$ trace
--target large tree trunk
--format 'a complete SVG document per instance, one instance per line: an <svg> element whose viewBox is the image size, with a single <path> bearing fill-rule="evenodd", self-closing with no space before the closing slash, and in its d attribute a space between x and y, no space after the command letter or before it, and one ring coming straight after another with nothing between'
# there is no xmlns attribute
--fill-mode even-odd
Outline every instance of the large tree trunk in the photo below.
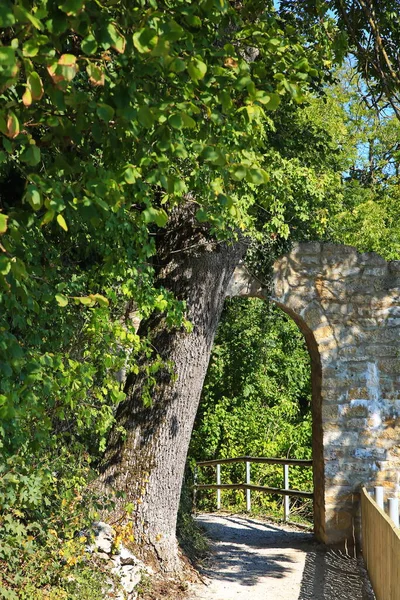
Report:
<svg viewBox="0 0 400 600"><path fill-rule="evenodd" d="M191 333L180 330L168 330L162 317L156 315L140 326L140 333L149 336L153 346L164 360L173 362L173 376L166 368L156 375L157 383L152 392L152 405L145 408L142 398L145 379L143 375L128 378L127 398L120 406L117 413L117 425L121 425L128 431L124 440L116 426L111 435L101 478L102 485L124 492L127 496L117 504L117 516L123 519L123 507L131 502L135 510L131 514L137 546L151 548L167 571L179 568L176 538L176 522L187 451L215 334L229 283L235 268L244 252L242 243L229 244L216 242L208 238L206 229L197 225L189 208L185 207L176 211L158 245L157 259L160 265L159 284L172 291L176 297L187 302L187 316L194 326Z"/></svg>

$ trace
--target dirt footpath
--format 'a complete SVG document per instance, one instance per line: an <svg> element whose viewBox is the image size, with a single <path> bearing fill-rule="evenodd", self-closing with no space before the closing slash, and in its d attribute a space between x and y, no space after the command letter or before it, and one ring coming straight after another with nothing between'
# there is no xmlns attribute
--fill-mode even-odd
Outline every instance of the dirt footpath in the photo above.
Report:
<svg viewBox="0 0 400 600"><path fill-rule="evenodd" d="M235 516L208 515L198 515L197 520L205 529L212 545L212 554L208 563L201 572L205 584L197 584L190 590L190 600L370 600L374 598L362 564L355 559L340 553L326 550L324 546L313 541L312 535L291 527Z"/></svg>

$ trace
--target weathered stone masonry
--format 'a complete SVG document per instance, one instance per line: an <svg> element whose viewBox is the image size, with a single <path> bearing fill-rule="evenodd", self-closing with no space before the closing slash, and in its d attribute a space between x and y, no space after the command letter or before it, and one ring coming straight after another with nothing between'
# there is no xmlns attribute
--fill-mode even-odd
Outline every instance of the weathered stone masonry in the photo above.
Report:
<svg viewBox="0 0 400 600"><path fill-rule="evenodd" d="M359 536L359 490L364 483L369 488L379 484L394 491L400 471L400 261L387 262L375 253L360 254L352 247L330 244L306 243L297 245L291 253L278 260L274 267L272 299L295 320L305 337L311 355L313 391L313 446L315 498L314 502L315 528L318 538L330 544L352 544ZM240 270L236 274L230 294L265 297L263 290Z"/></svg>

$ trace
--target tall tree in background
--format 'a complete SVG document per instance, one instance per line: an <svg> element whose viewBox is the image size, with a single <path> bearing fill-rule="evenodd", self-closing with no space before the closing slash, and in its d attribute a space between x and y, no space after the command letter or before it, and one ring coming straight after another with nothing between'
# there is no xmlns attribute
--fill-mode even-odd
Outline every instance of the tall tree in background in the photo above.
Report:
<svg viewBox="0 0 400 600"><path fill-rule="evenodd" d="M376 107L383 102L391 107L398 119L400 116L400 23L399 19L400 7L398 0L393 1L379 0L330 0L324 3L317 0L283 0L280 4L283 13L296 20L299 27L306 29L324 21L329 13L333 15L342 34L341 44L347 38L349 51L353 57L354 66L363 79L365 86L363 93L364 99Z"/></svg>

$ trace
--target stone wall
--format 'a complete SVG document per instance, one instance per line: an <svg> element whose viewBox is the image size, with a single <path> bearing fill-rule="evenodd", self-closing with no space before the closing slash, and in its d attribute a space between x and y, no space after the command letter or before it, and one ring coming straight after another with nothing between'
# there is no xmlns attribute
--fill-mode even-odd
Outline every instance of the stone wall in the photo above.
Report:
<svg viewBox="0 0 400 600"><path fill-rule="evenodd" d="M314 506L316 535L329 544L352 545L359 535L359 492L362 484L370 488L379 484L395 492L400 463L400 261L387 262L374 253L359 254L353 247L329 244L305 243L296 246L290 253L277 261L274 267L272 299L295 320L305 337L311 355L313 390L313 448L315 497ZM243 270L237 272L230 294L265 297L265 293L256 282L251 282Z"/></svg>

